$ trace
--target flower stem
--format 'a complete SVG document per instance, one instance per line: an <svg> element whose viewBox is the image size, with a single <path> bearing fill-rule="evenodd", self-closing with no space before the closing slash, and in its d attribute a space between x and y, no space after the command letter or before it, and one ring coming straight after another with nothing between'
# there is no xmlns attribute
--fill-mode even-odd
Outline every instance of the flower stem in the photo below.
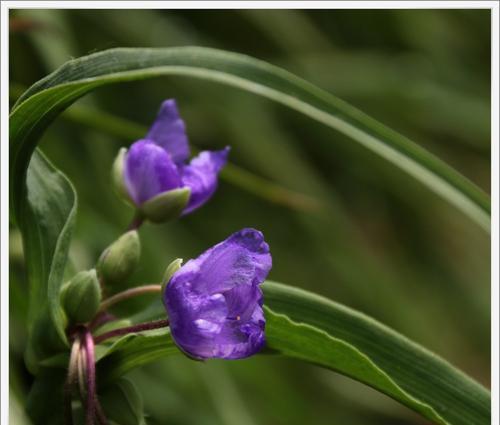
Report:
<svg viewBox="0 0 500 425"><path fill-rule="evenodd" d="M161 328L169 326L169 321L165 319L146 323L143 323L126 327L115 329L100 335L96 336L94 339L95 344L98 344L110 338L123 335Z"/></svg>
<svg viewBox="0 0 500 425"><path fill-rule="evenodd" d="M144 216L141 215L143 214L137 213L136 213L132 219L132 220L127 228L127 231L136 230L140 228L144 221Z"/></svg>
<svg viewBox="0 0 500 425"><path fill-rule="evenodd" d="M86 416L85 425L94 425L94 421L96 412L96 386L95 363L94 341L90 331L86 330L84 335L85 341L85 351L87 367L87 372L86 376L87 382L87 395Z"/></svg>
<svg viewBox="0 0 500 425"><path fill-rule="evenodd" d="M98 399L96 397L96 415L98 422L102 425L108 425L109 423L105 415L101 405Z"/></svg>
<svg viewBox="0 0 500 425"><path fill-rule="evenodd" d="M100 311L104 311L113 305L124 300L140 295L150 293L161 293L162 288L160 284L151 284L132 288L116 294L106 299L102 302L100 307Z"/></svg>
<svg viewBox="0 0 500 425"><path fill-rule="evenodd" d="M91 331L111 321L116 320L115 316L102 310L100 310L93 320L89 323L88 327Z"/></svg>
<svg viewBox="0 0 500 425"><path fill-rule="evenodd" d="M85 349L80 350L78 357L78 379L80 399L83 400L86 398L86 382L87 366Z"/></svg>
<svg viewBox="0 0 500 425"><path fill-rule="evenodd" d="M73 425L72 402L72 389L73 385L77 379L78 373L78 358L80 354L81 343L78 337L74 341L72 345L69 364L67 377L64 388L65 412L65 423L68 425Z"/></svg>

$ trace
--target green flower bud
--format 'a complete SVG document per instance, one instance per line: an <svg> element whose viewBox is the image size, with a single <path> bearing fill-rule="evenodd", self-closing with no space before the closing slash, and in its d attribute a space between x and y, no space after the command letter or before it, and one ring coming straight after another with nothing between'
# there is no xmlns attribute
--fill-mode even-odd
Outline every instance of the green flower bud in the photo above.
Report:
<svg viewBox="0 0 500 425"><path fill-rule="evenodd" d="M183 259L179 258L172 262L168 265L164 274L162 282L162 293L169 282L174 273L181 268L183 261Z"/></svg>
<svg viewBox="0 0 500 425"><path fill-rule="evenodd" d="M164 192L154 197L143 203L140 207L140 211L145 218L155 223L162 223L179 217L186 206L189 200L191 192L189 188L185 187L183 188L175 189Z"/></svg>
<svg viewBox="0 0 500 425"><path fill-rule="evenodd" d="M85 323L91 320L95 315L99 308L101 300L101 290L97 276L96 269L79 272L67 283L63 287L61 291L61 304L70 321L74 323Z"/></svg>
<svg viewBox="0 0 500 425"><path fill-rule="evenodd" d="M129 277L135 269L139 261L141 248L137 230L131 230L121 236L106 249L101 256L98 262L97 269L99 274L106 283L120 283Z"/></svg>
<svg viewBox="0 0 500 425"><path fill-rule="evenodd" d="M127 148L121 148L118 153L113 163L112 170L112 175L111 175L114 188L120 198L124 200L127 204L133 205L133 202L129 194L125 185L124 174L124 166L125 156L127 152Z"/></svg>

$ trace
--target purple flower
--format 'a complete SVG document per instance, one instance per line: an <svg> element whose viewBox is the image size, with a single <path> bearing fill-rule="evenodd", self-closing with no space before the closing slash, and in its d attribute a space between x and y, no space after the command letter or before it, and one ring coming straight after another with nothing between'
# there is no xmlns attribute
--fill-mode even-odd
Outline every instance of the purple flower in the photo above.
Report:
<svg viewBox="0 0 500 425"><path fill-rule="evenodd" d="M226 163L229 147L219 151L204 151L187 163L190 152L184 123L179 115L175 100L171 99L163 102L158 115L145 138L134 143L127 152L124 161L123 176L126 189L133 202L139 207L156 196L175 189L188 188L190 192L189 199L183 210L183 214L188 214L202 205L212 196L217 187L218 173Z"/></svg>
<svg viewBox="0 0 500 425"><path fill-rule="evenodd" d="M262 307L263 297L260 285L264 280L272 266L272 258L262 233L253 229L244 229L235 233L224 241L209 249L197 258L189 261L172 276L166 287L164 294L164 303L169 317L171 333L175 342L185 353L194 358L201 359L213 358L236 359L251 356L260 350L265 342L264 332L265 320Z"/></svg>

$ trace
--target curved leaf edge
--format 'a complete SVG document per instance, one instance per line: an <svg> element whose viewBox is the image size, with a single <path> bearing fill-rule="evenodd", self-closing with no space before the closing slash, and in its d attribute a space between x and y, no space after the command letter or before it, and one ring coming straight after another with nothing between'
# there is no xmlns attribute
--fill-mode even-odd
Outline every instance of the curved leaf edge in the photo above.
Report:
<svg viewBox="0 0 500 425"><path fill-rule="evenodd" d="M375 372L378 376L384 380L388 388L384 388L378 387L363 379L363 378L347 372L332 365L321 363L316 361L312 361L305 356L296 355L291 357L306 361L342 374L371 387L380 392L381 392L412 409L417 411L435 423L443 425L449 425L449 423L432 407L414 397L402 388L382 369L369 357L354 346L338 338L334 337L323 330L309 324L295 321L285 314L278 313L267 307L265 307L267 313L271 315L276 319L284 321L290 326L294 328L301 328L313 333L320 335L327 340L335 344L339 344L349 351L353 357L357 357ZM286 355L286 352L282 352L283 348L271 346L270 347Z"/></svg>
<svg viewBox="0 0 500 425"><path fill-rule="evenodd" d="M296 295L298 297L308 298L322 304L328 305L335 309L343 312L347 315L357 318L379 329L386 334L391 335L392 337L401 341L427 356L435 360L448 369L452 370L470 383L488 394L490 393L483 386L442 357L430 350L412 340L390 327L368 315L345 305L332 300L322 295L302 289L298 287L288 285L268 280L263 285L281 291L285 290L289 293ZM295 323L309 325L303 322L290 319Z"/></svg>

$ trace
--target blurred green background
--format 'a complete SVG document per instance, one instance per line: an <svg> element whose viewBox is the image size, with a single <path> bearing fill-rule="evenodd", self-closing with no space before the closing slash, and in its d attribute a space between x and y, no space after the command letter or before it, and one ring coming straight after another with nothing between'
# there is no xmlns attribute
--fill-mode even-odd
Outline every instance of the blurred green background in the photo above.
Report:
<svg viewBox="0 0 500 425"><path fill-rule="evenodd" d="M48 156L74 183L80 200L71 258L74 270L92 267L102 250L122 232L133 214L113 193L108 172L117 150L139 138L143 127L151 124L162 100L176 97L193 147L215 149L231 144L230 162L239 167L226 170L216 194L208 205L180 221L160 226L145 225L141 232L143 251L141 266L129 283L157 282L167 264L176 257L191 258L243 226L262 229L271 247L274 261L270 279L311 290L365 312L439 354L488 387L490 376L490 238L485 232L410 177L342 135L284 107L236 89L186 78L170 77L106 87L78 102L46 132L40 145ZM71 58L113 47L142 47L196 45L214 47L249 54L289 70L344 99L435 153L488 192L490 185L490 11L484 10L49 10L11 10L10 21L10 74L12 102L27 87ZM326 424L422 424L427 422L392 400L352 380L300 362L265 356L234 362L194 362L179 356L161 360L129 375L143 394L148 424ZM22 423L22 406L32 381L23 364L27 287L19 232L11 228L10 314L11 364L11 393L16 423ZM127 306L138 312L150 299ZM107 113L127 122L115 121Z"/></svg>

